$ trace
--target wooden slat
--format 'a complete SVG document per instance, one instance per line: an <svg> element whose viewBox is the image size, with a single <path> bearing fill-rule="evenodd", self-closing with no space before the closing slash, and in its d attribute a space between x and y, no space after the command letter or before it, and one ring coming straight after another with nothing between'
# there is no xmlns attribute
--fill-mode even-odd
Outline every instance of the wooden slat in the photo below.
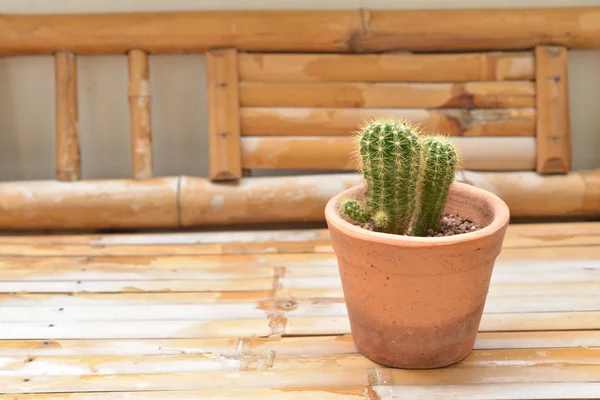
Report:
<svg viewBox="0 0 600 400"><path fill-rule="evenodd" d="M71 305L51 306L41 301L37 305L17 306L4 305L0 312L3 322L50 322L113 321L169 320L205 321L210 320L259 319L268 317L267 313L266 298L254 303L250 302L239 303L225 302L204 303L191 299L185 304L169 304L168 299L158 304L116 304L111 306L105 305L95 305L83 298L80 304ZM486 314L528 313L547 312L567 312L600 311L600 296L595 295L553 296L527 296L499 297L491 292L485 310ZM347 316L344 297L338 297L301 299L292 297L275 298L275 304L291 302L295 308L284 313L290 317ZM207 290L201 286L198 291ZM318 276L311 277L317 279L322 277Z"/></svg>
<svg viewBox="0 0 600 400"><path fill-rule="evenodd" d="M42 357L4 357L4 370L0 371L0 377L36 375L39 370L46 367L46 376L88 376L96 374L107 375L163 373L227 371L258 371L309 370L316 369L333 370L363 368L375 368L379 365L358 353L336 355L336 363L326 363L330 356L328 353L320 357L280 357L276 350L263 353L250 353L226 354L206 352L202 354L117 356L111 355L88 357L82 356ZM502 366L525 367L561 364L599 366L598 349L557 348L543 351L527 349L523 350L509 350L475 351L454 368L464 368L467 374L471 368L494 368L501 362Z"/></svg>
<svg viewBox="0 0 600 400"><path fill-rule="evenodd" d="M186 280L131 281L127 280L119 281L58 281L40 282L24 281L0 282L0 292L24 292L39 293L90 292L113 293L142 292L164 292L168 291L175 292L208 291L212 290L219 291L242 291L265 290L272 288L272 278L261 278L235 281L227 280L220 281Z"/></svg>
<svg viewBox="0 0 600 400"><path fill-rule="evenodd" d="M534 60L532 52L485 52L481 53L447 54L342 54L272 54L240 53L239 58L239 75L241 81L264 82L289 82L293 81L306 82L314 81L333 82L351 82L355 81L374 82L458 82L481 81L534 80Z"/></svg>
<svg viewBox="0 0 600 400"><path fill-rule="evenodd" d="M83 292L75 293L45 293L41 294L21 293L0 294L0 301L5 307L22 306L36 306L41 305L60 308L69 306L106 306L129 305L178 304L221 303L249 303L256 304L272 296L272 287L268 290L221 292L222 291L188 292L138 292L98 293Z"/></svg>
<svg viewBox="0 0 600 400"><path fill-rule="evenodd" d="M426 109L352 108L240 108L241 136L350 136L366 120L381 117L396 117L405 118L419 125L423 133L446 134L454 136L535 136L536 111L532 108L502 109L481 109L477 110L459 109L430 110Z"/></svg>
<svg viewBox="0 0 600 400"><path fill-rule="evenodd" d="M296 137L242 137L242 167L252 169L349 170L356 170L356 161L353 156L353 139L349 137L319 137L300 136ZM519 171L535 169L536 153L535 138L508 137L502 138L454 137L452 139L461 153L463 168L470 170L489 171Z"/></svg>
<svg viewBox="0 0 600 400"><path fill-rule="evenodd" d="M356 387L332 388L325 385L321 388L314 388L308 389L304 388L250 389L229 390L225 389L215 390L186 391L180 390L167 392L163 391L120 391L85 393L66 393L11 395L9 400L59 400L63 399L74 400L120 400L124 399L131 400L216 400L237 400L241 399L258 400L307 400L316 399L339 400L370 400L365 397L365 386Z"/></svg>
<svg viewBox="0 0 600 400"><path fill-rule="evenodd" d="M481 332L515 331L520 330L556 330L560 329L573 330L600 329L600 312L554 312L552 313L517 313L495 314L484 314L479 328ZM286 324L283 330L287 336L308 335L316 335L347 334L351 332L348 318L343 316L326 316L322 317L293 317L285 319ZM43 338L44 332L33 324L28 324L28 328L32 330L32 336L35 332ZM12 332L13 324L7 324L7 336Z"/></svg>
<svg viewBox="0 0 600 400"><path fill-rule="evenodd" d="M121 339L194 338L229 337L248 336L267 337L272 333L269 327L269 318L262 319L249 319L206 321L174 320L162 321L120 321L116 322L104 321L91 321L50 323L44 322L4 323L0 335L0 339L109 339Z"/></svg>
<svg viewBox="0 0 600 400"><path fill-rule="evenodd" d="M329 313L338 317L343 309L343 294L339 278L322 276L311 276L310 281L325 281L324 283L306 284L309 279L293 278L284 280L287 288L280 288L273 294L268 289L251 291L219 291L216 287L212 292L201 286L197 291L180 292L174 291L148 292L140 291L95 293L81 291L68 294L54 293L18 293L11 292L0 294L1 304L5 307L48 307L58 310L57 314L61 313L60 308L87 307L103 307L168 305L211 304L218 305L243 304L240 308L245 308L250 303L264 310L267 300L284 305L291 299L296 307L302 303L300 310L291 314L299 316L313 316L313 312ZM489 304L488 309L490 314L499 313L540 312L544 311L561 312L569 307L587 311L595 311L593 302L597 295L600 284L593 282L571 282L561 283L504 283L494 282L488 297ZM519 305L518 301L530 301L531 304ZM560 300L565 301L563 305L559 304ZM313 304L306 306L305 301ZM275 300L271 299L271 295L275 296ZM543 305L544 300L549 304Z"/></svg>
<svg viewBox="0 0 600 400"><path fill-rule="evenodd" d="M324 222L323 209L331 197L343 190L360 182L359 176L353 173L263 177L242 178L237 185L224 185L199 177L167 177L141 181L129 180L100 180L80 182L31 181L0 183L0 231L22 231L34 229L137 228L159 227L164 228L180 227L219 226L232 224ZM507 202L513 218L526 217L594 217L600 215L600 171L573 171L565 175L542 176L534 171L496 172L463 171L458 174L458 180L473 184L497 194ZM535 140L532 138L516 138L511 145L517 155L526 152L527 148L515 148L519 140ZM472 144L479 140L511 140L504 138L456 138ZM507 169L514 160L512 154L506 156L500 168ZM533 170L535 161L529 161ZM337 140L344 138L326 138Z"/></svg>
<svg viewBox="0 0 600 400"><path fill-rule="evenodd" d="M401 398L425 400L519 400L523 399L534 400L571 400L596 399L600 397L600 383L596 382L588 383L577 382L579 383L511 383L507 384L487 383L472 385L401 386L385 385L377 385L372 388L380 400L391 400Z"/></svg>
<svg viewBox="0 0 600 400"><path fill-rule="evenodd" d="M517 81L519 82L483 82L455 83L356 83L332 82L240 82L240 105L244 107L300 107L383 108L426 108L433 109L456 108L502 108L535 107L535 86L533 82Z"/></svg>
<svg viewBox="0 0 600 400"><path fill-rule="evenodd" d="M188 249L200 248L193 254L229 253L234 251L251 253L256 252L269 252L269 247L273 247L273 251L288 253L296 250L301 251L312 245L311 251L331 252L329 231L325 228L305 229L262 229L241 228L224 231L150 232L127 233L123 232L91 234L87 233L67 234L63 233L43 234L0 235L0 246L36 243L26 251L28 256L46 255L63 256L87 254L92 255L138 255L142 246L145 256L173 254L181 254L183 247L179 250L176 246L181 245ZM504 248L523 247L552 247L590 245L600 244L600 222L584 221L582 222L561 222L517 223L509 224L503 244Z"/></svg>
<svg viewBox="0 0 600 400"><path fill-rule="evenodd" d="M0 340L0 357L63 357L115 356L201 354L213 353L231 355L247 353L257 355L268 354L274 350L278 358L287 358L320 357L353 354L357 352L351 335L335 336L321 336L257 338L253 337L231 338L154 339L85 340L81 339L69 340ZM531 352L537 350L600 347L600 331L585 330L587 331L530 331L508 332L479 332L475 344L475 353L485 354L490 350L509 350L513 352L519 348Z"/></svg>
<svg viewBox="0 0 600 400"><path fill-rule="evenodd" d="M533 278L529 278L530 282L519 283L514 281L509 283L495 282L489 291L488 298L496 297L501 298L497 304L501 306L511 307L511 303L517 298L525 298L530 296L539 297L553 297L558 298L568 296L595 296L599 288L600 284L596 282L586 282L532 283ZM310 278L281 278L287 287L280 290L275 293L281 297L291 296L295 298L306 298L318 301L322 298L324 303L335 302L344 296L339 278L318 276ZM542 275L545 271L538 271ZM537 298L534 303L541 300Z"/></svg>
<svg viewBox="0 0 600 400"><path fill-rule="evenodd" d="M208 399L237 400L241 399L264 400L305 400L316 399L339 400L370 400L374 399L385 400L409 399L430 400L455 400L459 398L464 400L578 400L597 399L600 395L600 383L517 383L505 384L485 383L474 385L433 385L429 386L409 385L394 386L390 385L378 385L371 387L354 387L338 388L326 387L311 389L298 388L272 389L212 390L188 391L170 391L168 395L168 400L197 400ZM130 392L75 393L66 393L11 395L10 400L105 400L125 399L132 400L146 400L165 399L165 391L152 391Z"/></svg>
<svg viewBox="0 0 600 400"><path fill-rule="evenodd" d="M179 281L198 280L198 292L207 285L206 281L214 281L216 286L225 284L230 279L237 280L241 290L246 290L243 284L259 284L260 280L267 280L275 276L275 270L278 264L285 265L287 274L280 283L293 283L298 287L304 279L306 287L328 287L326 280L311 280L307 278L322 277L340 278L334 253L326 252L316 255L300 253L274 254L257 254L250 256L189 255L185 256L164 255L140 256L116 256L58 257L50 259L38 256L20 257L4 257L0 262L0 282L23 281L22 286L31 282L30 291L43 282L54 282L58 285L71 281L91 281L108 285L113 281L115 286L126 281L135 286L137 281L143 286L153 281L175 284ZM552 252L547 248L503 248L507 255L497 259L495 274L491 281L499 283L554 283L559 280L564 283L579 282L593 285L600 272L600 260L595 259L593 251L584 251L588 247L593 250L595 246L567 246L555 252L551 260L536 256L536 251ZM529 257L518 261L514 259L529 252L534 254ZM569 252L584 252L578 257L570 257ZM22 245L21 250L26 253L29 249ZM543 271L545 276L536 278ZM337 287L337 281L330 287Z"/></svg>
<svg viewBox="0 0 600 400"><path fill-rule="evenodd" d="M206 58L209 124L209 139L210 149L209 153L210 169L210 178L214 181L233 180L241 178L242 174L240 163L240 125L237 68L237 51L233 48L223 50L212 50L207 53Z"/></svg>
<svg viewBox="0 0 600 400"><path fill-rule="evenodd" d="M150 179L153 175L152 135L151 124L151 98L149 78L148 55L143 51L134 49L128 53L129 71L129 77L128 96L129 102L132 155L132 175L134 179Z"/></svg>
<svg viewBox="0 0 600 400"><path fill-rule="evenodd" d="M77 59L75 55L71 53L63 51L59 51L54 55L55 67L55 95L56 127L56 176L58 181L75 181L81 179L81 165L80 148L78 134L78 124L79 120L78 109L77 84Z"/></svg>
<svg viewBox="0 0 600 400"><path fill-rule="evenodd" d="M567 173L571 168L571 142L567 63L567 48L554 46L539 46L535 48L536 67L537 139L537 173Z"/></svg>
<svg viewBox="0 0 600 400"><path fill-rule="evenodd" d="M228 373L224 371L198 372L185 372L166 374L145 374L141 376L134 374L112 375L91 375L82 380L75 376L60 377L44 376L36 376L24 381L23 377L8 377L3 379L3 390L7 393L39 393L72 392L125 391L143 382L143 390L213 390L225 387L229 389L277 389L294 388L317 389L325 387L342 388L355 386L357 382L374 381L373 384L433 386L441 384L479 384L492 382L501 383L573 383L600 382L600 366L562 365L555 366L534 366L526 368L515 368L511 366L498 366L494 368L448 368L419 371L385 368L351 368L334 370L323 368L306 370L250 371Z"/></svg>

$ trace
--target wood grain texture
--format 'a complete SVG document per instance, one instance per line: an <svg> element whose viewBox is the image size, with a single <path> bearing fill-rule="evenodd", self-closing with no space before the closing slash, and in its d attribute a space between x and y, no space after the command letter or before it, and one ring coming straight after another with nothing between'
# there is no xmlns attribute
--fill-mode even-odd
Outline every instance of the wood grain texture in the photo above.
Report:
<svg viewBox="0 0 600 400"><path fill-rule="evenodd" d="M331 369L324 367L307 370L284 370L229 372L224 371L157 373L151 373L140 376L136 374L116 374L112 375L98 374L87 376L83 379L79 379L75 376L35 376L26 381L21 377L5 377L3 390L7 393L37 393L119 391L132 390L143 378L144 390L164 390L169 391L192 390L217 390L226 387L230 390L237 389L282 389L291 388L318 389L325 387L339 388L352 387L358 382L364 382L371 376L378 380L370 385L400 385L434 386L440 384L478 385L492 381L506 383L585 383L598 382L600 371L599 366L571 365L559 365L551 367L535 366L520 369L512 366L498 366L494 368L451 368L420 371L415 375L414 371L388 368L363 368Z"/></svg>
<svg viewBox="0 0 600 400"><path fill-rule="evenodd" d="M128 53L129 79L128 94L130 117L130 125L132 165L132 177L135 179L150 179L153 175L153 163L152 140L151 117L151 98L149 78L148 54L140 50L133 50Z"/></svg>
<svg viewBox="0 0 600 400"><path fill-rule="evenodd" d="M241 82L239 87L240 91L240 105L244 107L287 107L390 108L426 108L433 109L456 108L502 108L535 107L535 86L532 82L519 81L515 82L473 82L461 84L457 83L353 83L329 82Z"/></svg>
<svg viewBox="0 0 600 400"><path fill-rule="evenodd" d="M537 383L533 384L521 383L502 384L486 383L474 385L436 385L426 386L404 385L400 386L388 385L376 385L371 387L319 388L309 389L303 388L267 389L176 391L169 392L169 400L196 400L211 399L235 400L239 399L266 400L305 400L316 399L339 400L369 400L373 399L392 400L403 398L426 400L454 400L458 397L464 400L513 400L517 399L540 400L578 400L597 399L600 394L600 383ZM112 400L126 398L132 400L147 400L164 399L165 391L124 392L87 393L67 393L11 395L10 400L97 400L101 399Z"/></svg>
<svg viewBox="0 0 600 400"><path fill-rule="evenodd" d="M258 169L343 170L356 170L356 162L354 158L353 141L352 137L338 137L301 136L297 137L242 137L242 167L250 169ZM535 138L505 137L453 137L452 140L461 154L462 160L462 168L477 171L522 171L535 169L536 151Z"/></svg>
<svg viewBox="0 0 600 400"><path fill-rule="evenodd" d="M75 55L69 52L59 51L54 55L55 79L55 101L56 135L56 176L58 181L75 181L81 179L81 159L78 132L79 112L78 114L77 67L77 59Z"/></svg>
<svg viewBox="0 0 600 400"><path fill-rule="evenodd" d="M596 174L590 171L582 171L581 176L584 183L585 196L584 197L582 207L585 210L591 210L597 207L598 204L600 204L600 174Z"/></svg>
<svg viewBox="0 0 600 400"><path fill-rule="evenodd" d="M335 253L299 252L177 255L168 251L176 243L206 245L286 242L304 245L328 239L318 231L225 232L195 233L107 235L64 236L35 243L34 237L6 237L5 245L0 242L0 320L0 350L2 391L8 399L112 399L273 398L392 399L402 396L430 399L443 398L449 391L466 399L596 399L600 382L600 259L597 242L563 242L562 235L587 238L597 233L597 223L511 225L506 237L525 241L529 246L505 246L497 259L474 351L450 369L410 371L382 367L359 354L352 339ZM72 252L76 243L107 249L102 256ZM128 255L117 255L119 246L129 247ZM527 240L546 241L537 247Z"/></svg>
<svg viewBox="0 0 600 400"><path fill-rule="evenodd" d="M537 141L537 164L536 169L538 173L567 173L571 168L571 140L567 64L567 47L539 46L535 48L536 65Z"/></svg>
<svg viewBox="0 0 600 400"><path fill-rule="evenodd" d="M330 240L329 232L326 228L300 229L287 228L275 229L263 229L256 231L242 227L223 231L205 230L181 232L177 231L165 232L137 232L89 233L81 232L75 235L64 233L43 234L33 233L18 235L0 235L0 246L32 244L26 251L28 255L60 256L79 255L139 255L139 246L143 247L145 255L158 255L181 254L176 247L182 245L191 250L197 250L186 254L221 254L224 245L239 246L239 250L251 253L260 249L267 253L269 246L279 247L277 251L286 253L293 252L296 244L300 250L305 246L319 246L328 244ZM529 247L558 247L600 244L600 222L587 221L585 222L564 222L552 224L545 222L509 225L504 240L504 248ZM288 248L281 247L287 244L292 245ZM319 252L324 250L313 250Z"/></svg>
<svg viewBox="0 0 600 400"><path fill-rule="evenodd" d="M349 136L354 132L367 120L380 117L401 117L420 125L421 130L428 134L445 134L453 136L535 136L536 110L532 108L471 110L465 109L401 109L379 108L279 108L245 107L240 109L241 136Z"/></svg>
<svg viewBox="0 0 600 400"><path fill-rule="evenodd" d="M356 387L332 388L328 387L307 389L308 388L284 389L253 389L229 390L225 389L217 390L200 390L194 391L180 390L168 392L168 400L236 400L241 399L264 400L308 400L315 399L338 400L368 400L365 396L365 387L360 386ZM90 393L66 393L11 395L10 400L59 400L63 399L76 400L114 400L118 399L139 400L165 400L165 391L113 391L112 392Z"/></svg>
<svg viewBox="0 0 600 400"><path fill-rule="evenodd" d="M206 57L208 106L209 120L209 157L210 177L213 181L236 180L242 177L242 171L240 163L240 125L237 68L237 52L234 48L224 50L212 50L208 52Z"/></svg>
<svg viewBox="0 0 600 400"><path fill-rule="evenodd" d="M573 216L580 215L599 216L598 211L592 213L589 207L595 207L600 205L600 195L596 190L596 184L586 186L586 181L583 175L575 172L562 175L543 176L537 173L520 175L520 179L514 179L516 174L509 174L491 173L487 175L479 174L469 171L464 171L463 177L464 181L495 193L503 198L510 198L511 215L519 215L525 213L533 217L540 217L547 213L553 213L560 208L562 216ZM583 197L576 195L577 191L585 193ZM505 184L508 180L512 181L510 185ZM555 195L561 193L560 197ZM547 200L552 198L552 202Z"/></svg>
<svg viewBox="0 0 600 400"><path fill-rule="evenodd" d="M61 340L0 340L0 354L4 357L55 357L134 356L145 355L149 356L214 354L229 355L246 352L248 356L261 356L274 350L280 359L309 357L313 358L343 355L350 355L358 353L351 335L328 335L322 336L285 337L259 338L254 337L234 338L155 339ZM517 332L478 332L473 355L494 354L488 351L496 349L495 353L504 355L533 353L537 350L557 350L557 353L565 353L567 349L590 348L585 354L592 355L600 342L600 331L521 331ZM537 356L546 354L541 352Z"/></svg>
<svg viewBox="0 0 600 400"><path fill-rule="evenodd" d="M356 50L362 25L361 15L357 10L297 11L287 11L240 10L236 11L124 12L118 13L74 14L2 15L0 22L0 55L48 54L64 49L79 54L123 54L132 49L138 49L151 53L175 53L205 52L212 49L232 47L247 51L346 51Z"/></svg>
<svg viewBox="0 0 600 400"><path fill-rule="evenodd" d="M186 177L181 179L180 194L181 225L185 227L204 225L250 223L266 223L280 221L298 221L307 222L324 220L323 210L332 193L341 191L358 183L358 176L342 174L324 184L323 178L317 175L293 176L273 178L247 178L239 181L238 185L217 185L205 179Z"/></svg>
<svg viewBox="0 0 600 400"><path fill-rule="evenodd" d="M0 208L4 211L0 216L0 230L14 232L41 229L139 228L160 227L164 228L221 226L233 224L323 222L324 218L322 211L327 201L338 192L360 182L359 176L353 173L243 178L236 185L225 185L213 182L208 179L188 176L157 178L145 181L125 180L104 180L73 182L37 181L0 183ZM510 208L512 217L596 217L600 211L600 171L571 172L565 175L542 176L536 173L532 164L531 171L480 172L462 169L456 179L488 190L504 199ZM494 140L507 138L455 138L467 140ZM503 169L515 154L509 154L503 161ZM233 247L227 251L239 252L243 245L237 249ZM307 250L303 243L296 250ZM516 154L522 154L523 148L515 150ZM519 138L524 141L534 138Z"/></svg>
<svg viewBox="0 0 600 400"><path fill-rule="evenodd" d="M572 48L589 49L600 48L597 21L597 7L558 8L476 10L266 10L129 13L9 15L2 15L0 34L0 55L33 54L50 54L59 50L66 50L81 54L122 54L134 48L153 53L201 52L213 48L235 47L245 51L347 52L405 50L412 51L511 50L527 50L537 45L556 44Z"/></svg>
<svg viewBox="0 0 600 400"><path fill-rule="evenodd" d="M281 253L333 253L328 230L324 229L295 229L265 230L258 232L243 230L229 230L225 232L185 232L118 234L88 235L81 233L77 235L55 234L43 236L35 234L12 236L0 235L0 255L27 254L32 257L47 256L63 257L72 256L138 256L142 252L147 256L260 254ZM551 226L545 223L520 225L511 225L506 233L504 243L504 248L538 248L600 245L600 223L594 222L584 223L563 223ZM31 265L51 265L55 268L59 268L59 264L48 264L48 261L21 257L18 264L0 261L0 266L6 266L11 272L18 273L21 268L28 270ZM61 258L52 260L56 263L62 262Z"/></svg>
<svg viewBox="0 0 600 400"><path fill-rule="evenodd" d="M87 180L75 182L40 181L27 181L0 183L0 207L3 211L0 215L0 227L5 230L49 229L123 228L135 226L144 227L178 227L177 193L178 189L178 178L155 178L146 180Z"/></svg>
<svg viewBox="0 0 600 400"><path fill-rule="evenodd" d="M504 50L530 49L538 45L553 44L573 48L595 48L600 45L598 18L598 8L573 7L575 8L546 8L542 10L533 8L498 9L493 12L483 9L453 10L366 10L364 19L367 28L361 44L364 50L373 51L407 50L436 51L445 49L460 50L486 50L500 48Z"/></svg>
<svg viewBox="0 0 600 400"><path fill-rule="evenodd" d="M47 375L57 377L65 374L60 371L69 371L70 375L90 376L95 374L108 375L162 373L195 372L203 373L216 370L227 371L269 371L325 369L333 370L360 368L378 368L377 364L357 353L343 354L336 355L336 363L326 364L329 353L319 357L276 357L280 353L275 353L272 358L267 354L246 355L238 357L217 353L148 356L150 355L122 356L107 355L91 357L79 356L46 357L40 355L31 360L25 357L8 357L4 358L6 369L0 372L0 377L16 377L34 374L42 367L47 368ZM504 359L503 366L526 367L559 364L573 364L597 366L600 361L596 354L598 350L594 349L555 348L542 352L534 350L509 350L475 351L455 367L468 369L473 368L493 368L499 359Z"/></svg>
<svg viewBox="0 0 600 400"><path fill-rule="evenodd" d="M416 82L455 82L488 81L534 80L535 72L533 52L527 52L493 52L446 54L407 54L399 53L377 54L279 54L243 53L239 54L239 80L253 82Z"/></svg>

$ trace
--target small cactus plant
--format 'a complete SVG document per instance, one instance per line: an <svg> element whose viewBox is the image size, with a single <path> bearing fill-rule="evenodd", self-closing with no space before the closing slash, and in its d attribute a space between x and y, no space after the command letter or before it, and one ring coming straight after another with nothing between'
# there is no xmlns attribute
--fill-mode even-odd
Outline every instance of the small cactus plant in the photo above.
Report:
<svg viewBox="0 0 600 400"><path fill-rule="evenodd" d="M340 212L349 219L359 224L371 224L376 231L401 235L426 236L432 231L437 231L445 208L449 188L454 179L459 160L456 150L449 140L442 136L424 136L413 123L401 119L386 118L369 121L363 125L355 137L355 156L366 183L364 204L355 199L345 199L340 206Z"/></svg>

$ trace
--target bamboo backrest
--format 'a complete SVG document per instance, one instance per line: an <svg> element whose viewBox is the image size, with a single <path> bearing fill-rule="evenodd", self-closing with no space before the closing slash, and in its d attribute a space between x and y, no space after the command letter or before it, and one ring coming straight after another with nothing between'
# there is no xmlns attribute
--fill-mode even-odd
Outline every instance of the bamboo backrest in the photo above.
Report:
<svg viewBox="0 0 600 400"><path fill-rule="evenodd" d="M56 180L0 182L0 230L61 229L121 229L172 228L258 223L322 221L325 203L340 190L357 183L355 174L312 174L315 170L351 171L349 135L364 118L383 115L399 115L423 124L426 131L449 133L458 144L464 159L460 179L495 192L508 202L513 217L600 216L600 171L572 171L566 53L571 49L600 49L600 8L537 8L484 10L375 10L176 12L69 15L0 15L0 56L52 55L55 61L56 109ZM155 177L153 159L148 54L206 53L210 140L208 177L182 176ZM110 179L82 180L78 127L77 56L83 54L118 54L128 57L132 179ZM272 177L246 177L254 171L267 169L281 175ZM289 177L283 172L290 169L307 171L305 176Z"/></svg>
<svg viewBox="0 0 600 400"><path fill-rule="evenodd" d="M415 54L405 53L361 54L306 53L302 54L239 52L235 49L221 49L207 52L210 131L210 177L215 181L238 179L249 170L353 170L355 166L351 155L351 135L364 120L379 116L398 116L419 123L424 132L449 134L457 144L463 156L462 168L475 171L536 171L540 174L569 172L571 164L571 139L569 116L567 70L567 48L558 46L538 46L530 51L494 51Z"/></svg>

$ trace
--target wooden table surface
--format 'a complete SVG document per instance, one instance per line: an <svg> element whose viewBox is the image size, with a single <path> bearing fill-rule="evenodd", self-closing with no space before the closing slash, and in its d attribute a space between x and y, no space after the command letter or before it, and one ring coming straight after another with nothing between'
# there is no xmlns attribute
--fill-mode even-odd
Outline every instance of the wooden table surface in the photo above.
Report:
<svg viewBox="0 0 600 400"><path fill-rule="evenodd" d="M35 236L0 236L0 399L34 399L107 399L443 399L600 399L600 223L570 223L546 225L511 225L493 275L491 289L474 352L462 362L446 369L413 371L381 367L357 353L351 338L336 262L326 230L196 233Z"/></svg>

